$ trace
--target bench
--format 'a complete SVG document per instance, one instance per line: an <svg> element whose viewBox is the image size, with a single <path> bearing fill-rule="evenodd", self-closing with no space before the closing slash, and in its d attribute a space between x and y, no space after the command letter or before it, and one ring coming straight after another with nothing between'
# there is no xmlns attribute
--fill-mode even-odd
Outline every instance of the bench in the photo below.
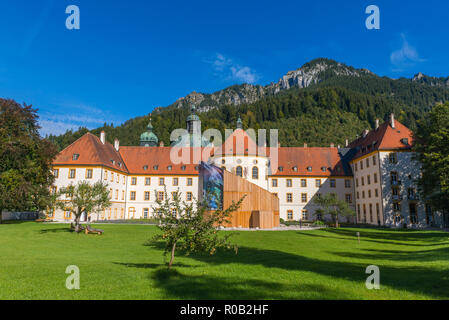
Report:
<svg viewBox="0 0 449 320"><path fill-rule="evenodd" d="M89 227L91 226L86 226L85 231L85 233L86 235L91 234L95 234L102 235L104 232L104 230L96 229Z"/></svg>

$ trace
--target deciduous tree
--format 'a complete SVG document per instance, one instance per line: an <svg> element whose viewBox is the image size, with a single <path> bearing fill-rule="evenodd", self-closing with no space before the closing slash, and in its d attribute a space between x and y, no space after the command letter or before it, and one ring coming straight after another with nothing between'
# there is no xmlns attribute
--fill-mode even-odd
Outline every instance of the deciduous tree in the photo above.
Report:
<svg viewBox="0 0 449 320"><path fill-rule="evenodd" d="M335 193L329 193L325 195L320 197L314 196L314 203L321 207L315 212L323 215L323 216L328 214L331 215L336 224L337 229L339 226L339 216L354 216L356 212L349 207L346 201L339 199Z"/></svg>

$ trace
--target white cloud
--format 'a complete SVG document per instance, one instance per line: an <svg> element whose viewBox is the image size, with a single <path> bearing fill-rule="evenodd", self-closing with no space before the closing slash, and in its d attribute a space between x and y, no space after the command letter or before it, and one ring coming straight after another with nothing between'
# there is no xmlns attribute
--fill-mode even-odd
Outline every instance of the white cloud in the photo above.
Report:
<svg viewBox="0 0 449 320"><path fill-rule="evenodd" d="M231 59L227 57L220 53L216 53L215 58L211 61L206 61L212 64L214 70L216 75L219 76L228 81L234 81L247 83L254 84L259 78L258 74L248 66L242 66Z"/></svg>
<svg viewBox="0 0 449 320"><path fill-rule="evenodd" d="M107 114L100 109L83 104L79 104L67 102L58 103L58 112L39 112L39 123L41 127L40 132L41 136L51 135L49 134L58 135L62 134L69 130L76 130L80 127L86 127L89 129L93 129L101 126L105 123L117 125L123 122L115 116L111 116Z"/></svg>
<svg viewBox="0 0 449 320"><path fill-rule="evenodd" d="M416 63L424 62L426 59L421 58L418 52L414 47L410 45L406 38L405 34L401 34L402 43L402 47L397 50L392 52L390 58L391 63L396 67L395 71L401 71L409 67L416 65Z"/></svg>

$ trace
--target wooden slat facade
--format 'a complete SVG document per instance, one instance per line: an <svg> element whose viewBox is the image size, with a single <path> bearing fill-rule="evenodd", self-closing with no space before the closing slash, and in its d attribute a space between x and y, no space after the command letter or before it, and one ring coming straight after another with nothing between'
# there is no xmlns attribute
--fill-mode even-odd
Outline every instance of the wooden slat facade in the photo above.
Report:
<svg viewBox="0 0 449 320"><path fill-rule="evenodd" d="M231 223L225 226L228 227L255 228L266 229L270 229L274 227L279 227L280 223L279 216L279 199L275 195L264 189L246 180L227 171L224 171L224 189L223 204L224 208L228 208L232 203L232 201L237 202L244 196L246 196L239 210L233 213L230 219Z"/></svg>

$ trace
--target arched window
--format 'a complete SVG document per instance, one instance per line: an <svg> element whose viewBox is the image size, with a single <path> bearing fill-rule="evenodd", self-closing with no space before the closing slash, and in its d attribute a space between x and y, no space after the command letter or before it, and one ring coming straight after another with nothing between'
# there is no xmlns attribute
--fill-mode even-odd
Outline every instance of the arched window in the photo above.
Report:
<svg viewBox="0 0 449 320"><path fill-rule="evenodd" d="M242 177L243 175L243 171L241 166L238 166L236 169L236 175Z"/></svg>
<svg viewBox="0 0 449 320"><path fill-rule="evenodd" d="M259 173L258 166L257 168L256 166L252 168L252 178L254 179L258 179L259 177Z"/></svg>

